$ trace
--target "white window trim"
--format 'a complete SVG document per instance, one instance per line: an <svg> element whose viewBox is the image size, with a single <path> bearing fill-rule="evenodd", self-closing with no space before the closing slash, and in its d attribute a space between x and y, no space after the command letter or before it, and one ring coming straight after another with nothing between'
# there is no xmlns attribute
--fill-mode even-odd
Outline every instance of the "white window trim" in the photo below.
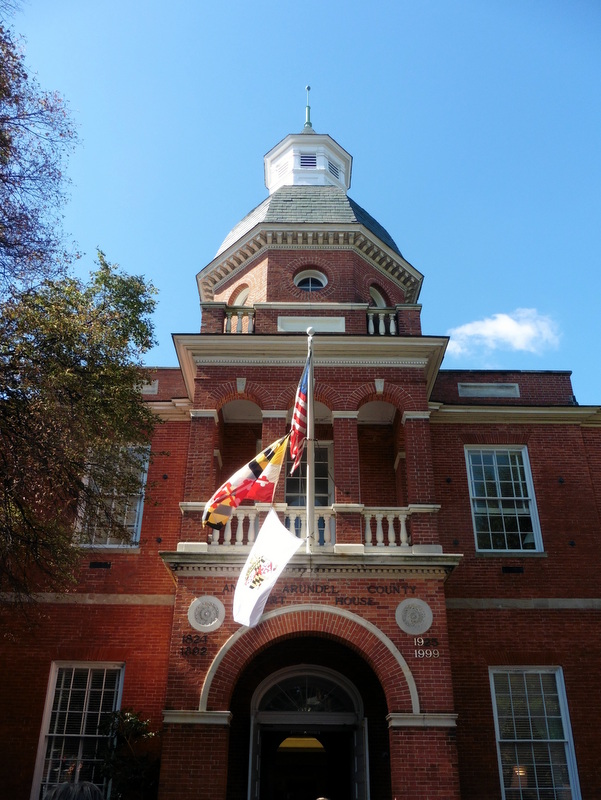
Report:
<svg viewBox="0 0 601 800"><path fill-rule="evenodd" d="M498 444L496 445L465 445L465 456L472 522L476 552L483 553L520 555L543 552L543 543L530 464L527 445ZM474 509L474 489L472 481L472 473L469 456L469 452L480 451L498 452L504 450L520 452L522 456L527 487L529 495L530 511L534 541L534 549L506 549L480 548L478 542Z"/></svg>
<svg viewBox="0 0 601 800"><path fill-rule="evenodd" d="M328 282L326 275L321 271L314 269L308 269L300 272L294 276L294 283L299 289L299 283L308 278L313 278L322 283L322 286L309 290L301 289L310 293L314 291L319 291L327 286Z"/></svg>
<svg viewBox="0 0 601 800"><path fill-rule="evenodd" d="M140 478L140 491L135 495L131 494L128 498L128 503L134 500L136 506L135 517L135 521L130 539L121 542L117 541L108 542L91 540L92 541L82 540L78 541L78 546L83 549L100 550L106 550L108 549L120 551L125 550L137 550L139 547L141 530L144 511L145 499L145 491L147 482L150 458L150 451L149 449L144 462L139 474Z"/></svg>
<svg viewBox="0 0 601 800"><path fill-rule="evenodd" d="M570 719L562 667L538 667L532 666L518 667L497 666L489 668L489 676L494 719L496 744L500 786L503 800L506 798L503 776L503 768L501 754L501 744L494 678L495 674L504 673L512 673L553 674L555 678L561 714L561 719L564 731L564 740L566 751L566 759L570 781L571 800L581 800L581 794ZM537 740L523 740L528 743Z"/></svg>
<svg viewBox="0 0 601 800"><path fill-rule="evenodd" d="M325 506L316 506L316 510L329 507L334 503L334 493L335 489L333 475L334 453L334 445L333 440L321 440L315 443L316 449L323 449L327 450L328 475L328 504ZM291 462L288 450L287 452L286 461L284 466L286 470L286 478L290 477L289 475ZM306 448L302 456L306 459ZM288 496L285 485L285 496Z"/></svg>
<svg viewBox="0 0 601 800"><path fill-rule="evenodd" d="M87 669L117 669L121 670L120 683L117 696L117 708L121 707L124 678L125 662L66 661L55 661L51 663L47 687L46 697L42 719L30 798L30 800L39 800L40 789L42 782L46 752L46 745L49 729L59 668Z"/></svg>

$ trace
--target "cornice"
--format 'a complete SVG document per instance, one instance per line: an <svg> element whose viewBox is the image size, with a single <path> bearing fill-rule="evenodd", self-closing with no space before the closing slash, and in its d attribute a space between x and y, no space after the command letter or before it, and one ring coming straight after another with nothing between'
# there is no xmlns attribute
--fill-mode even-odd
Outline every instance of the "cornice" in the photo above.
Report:
<svg viewBox="0 0 601 800"><path fill-rule="evenodd" d="M306 336L299 334L290 335L282 334L263 336L252 335L204 334L176 334L173 338L188 393L193 397L194 381L198 366L280 367L289 366L301 367L306 361ZM316 368L341 367L417 369L424 372L428 393L432 387L440 366L448 340L448 337L406 337L396 336L386 337L320 334L313 338L313 349Z"/></svg>
<svg viewBox="0 0 601 800"><path fill-rule="evenodd" d="M543 407L531 406L479 406L475 405L455 406L431 403L429 407L431 412L430 423L437 424L563 424L596 427L601 427L601 407L593 406L547 406Z"/></svg>
<svg viewBox="0 0 601 800"><path fill-rule="evenodd" d="M353 576L398 580L400 576L431 577L444 580L463 558L460 554L443 554L405 553L401 555L393 547L385 554L363 554L357 555L326 553L296 554L284 569L283 577L298 580L304 578L309 580L346 579ZM248 547L233 551L221 552L211 550L199 552L182 551L158 553L172 573L184 577L195 577L238 576L248 557Z"/></svg>
<svg viewBox="0 0 601 800"><path fill-rule="evenodd" d="M165 421L189 421L192 404L188 398L176 398L169 401L147 402L152 411L161 419Z"/></svg>
<svg viewBox="0 0 601 800"><path fill-rule="evenodd" d="M298 223L294 224L261 222L196 274L201 302L211 301L216 291L257 256L272 250L351 250L363 258L376 270L394 281L402 288L409 303L417 302L423 279L423 275L401 256L388 247L365 227L357 223L319 224Z"/></svg>

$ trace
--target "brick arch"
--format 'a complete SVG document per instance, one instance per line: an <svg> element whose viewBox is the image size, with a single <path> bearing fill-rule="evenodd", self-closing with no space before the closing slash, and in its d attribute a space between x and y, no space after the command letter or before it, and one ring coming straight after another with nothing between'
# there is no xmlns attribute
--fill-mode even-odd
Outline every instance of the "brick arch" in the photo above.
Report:
<svg viewBox="0 0 601 800"><path fill-rule="evenodd" d="M272 407L272 397L262 384L252 381L247 381L245 388L243 392L238 392L235 379L223 383L216 387L212 395L212 400L216 409L218 412L226 405L230 402L237 400L247 400L254 403L262 410Z"/></svg>
<svg viewBox="0 0 601 800"><path fill-rule="evenodd" d="M240 304L238 301L241 294L247 289L250 294L250 287L248 283L243 281L235 287L227 301L227 305L231 306Z"/></svg>
<svg viewBox="0 0 601 800"><path fill-rule="evenodd" d="M403 388L385 381L383 393L381 394L376 393L375 385L373 381L369 381L356 388L349 397L350 407L357 411L366 403L375 401L388 402L395 406L401 412L409 410L423 410L423 403L420 402L420 398L416 398Z"/></svg>
<svg viewBox="0 0 601 800"><path fill-rule="evenodd" d="M345 609L339 609L324 605L310 603L277 610L264 614L259 625L254 628L240 628L221 649L210 666L201 690L199 705L199 711L227 709L238 678L256 654L280 640L310 634L333 639L351 648L369 664L385 692L389 712L407 711L409 706L412 714L420 714L420 705L417 687L409 666L394 643L372 623ZM292 630L290 617L294 617L294 625Z"/></svg>
<svg viewBox="0 0 601 800"><path fill-rule="evenodd" d="M294 284L294 276L300 271L314 267L325 275L327 279L327 284L319 293L320 300L325 300L336 291L330 265L328 260L316 254L312 255L299 256L286 264L286 270L290 275L291 285L290 290L291 296L303 301L307 301L307 292L300 289Z"/></svg>
<svg viewBox="0 0 601 800"><path fill-rule="evenodd" d="M389 279L385 276L377 273L371 268L360 271L356 278L356 286L360 299L369 303L370 299L369 289L373 285L387 300L390 306L406 303L406 295L402 288L394 281Z"/></svg>
<svg viewBox="0 0 601 800"><path fill-rule="evenodd" d="M321 382L315 384L314 396L314 400L323 404L332 411L341 408L341 395L332 387ZM288 387L277 395L275 408L279 409L290 410L294 404L297 388L297 384Z"/></svg>

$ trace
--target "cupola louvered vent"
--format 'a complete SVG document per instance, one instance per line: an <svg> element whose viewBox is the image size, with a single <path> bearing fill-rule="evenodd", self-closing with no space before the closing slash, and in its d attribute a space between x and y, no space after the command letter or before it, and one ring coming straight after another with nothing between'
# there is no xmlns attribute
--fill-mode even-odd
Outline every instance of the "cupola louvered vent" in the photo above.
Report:
<svg viewBox="0 0 601 800"><path fill-rule="evenodd" d="M328 166L329 172L333 175L338 179L340 176L340 171L337 165L333 163L330 161L328 161Z"/></svg>
<svg viewBox="0 0 601 800"><path fill-rule="evenodd" d="M276 168L278 176L280 177L285 174L288 169L289 165L287 160L284 160L279 163Z"/></svg>
<svg viewBox="0 0 601 800"><path fill-rule="evenodd" d="M300 154L300 167L304 169L315 169L317 166L317 158L316 154Z"/></svg>

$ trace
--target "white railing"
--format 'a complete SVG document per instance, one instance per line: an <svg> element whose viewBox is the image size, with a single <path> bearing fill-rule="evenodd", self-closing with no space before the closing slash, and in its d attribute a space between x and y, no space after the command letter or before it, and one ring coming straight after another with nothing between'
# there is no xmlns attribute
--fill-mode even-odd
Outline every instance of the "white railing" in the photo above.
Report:
<svg viewBox="0 0 601 800"><path fill-rule="evenodd" d="M247 321L246 332L252 334L254 330L254 318L255 312L254 308L238 306L240 307L232 307L226 308L225 333L243 333L243 321L246 317Z"/></svg>
<svg viewBox="0 0 601 800"><path fill-rule="evenodd" d="M369 335L396 335L397 331L396 316L396 311L393 309L371 309L367 311L367 327Z"/></svg>
<svg viewBox="0 0 601 800"><path fill-rule="evenodd" d="M251 546L254 542L259 529L259 510L267 510L270 506L240 506L233 511L223 532L213 530L208 544L229 547ZM315 547L331 547L335 542L335 515L332 507L317 507L315 511L314 532L311 545ZM281 503L274 506L285 526L303 540L307 537L307 522L306 509L299 507L293 507Z"/></svg>
<svg viewBox="0 0 601 800"><path fill-rule="evenodd" d="M407 527L407 520L411 509L395 507L383 507L381 508L364 508L363 512L365 535L365 547L410 547L410 542Z"/></svg>

